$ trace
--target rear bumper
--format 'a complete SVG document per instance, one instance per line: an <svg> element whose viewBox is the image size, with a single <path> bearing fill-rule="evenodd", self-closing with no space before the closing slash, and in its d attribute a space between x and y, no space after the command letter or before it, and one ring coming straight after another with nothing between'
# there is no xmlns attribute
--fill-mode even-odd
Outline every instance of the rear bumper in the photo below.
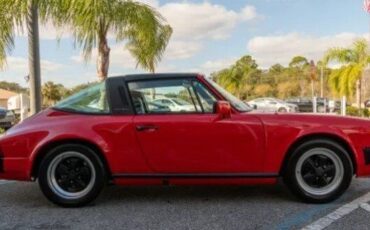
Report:
<svg viewBox="0 0 370 230"><path fill-rule="evenodd" d="M30 180L29 171L29 159L27 158L8 158L0 157L0 179L15 180L19 180L26 181Z"/></svg>

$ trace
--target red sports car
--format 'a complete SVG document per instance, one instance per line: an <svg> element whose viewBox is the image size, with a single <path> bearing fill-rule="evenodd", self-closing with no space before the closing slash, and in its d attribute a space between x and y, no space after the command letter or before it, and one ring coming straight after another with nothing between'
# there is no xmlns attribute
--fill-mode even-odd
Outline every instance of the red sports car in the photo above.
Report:
<svg viewBox="0 0 370 230"><path fill-rule="evenodd" d="M70 207L83 205L94 200L108 182L123 185L191 185L198 184L215 185L238 184L236 185L273 183L281 176L292 192L305 201L319 203L331 201L340 196L348 187L354 175L361 177L370 175L370 120L345 117L301 114L257 113L209 79L197 74L153 74L149 75L132 75L108 78L105 82L96 84L27 119L11 129L0 140L0 178L16 180L37 180L42 191L49 200L59 205Z"/></svg>

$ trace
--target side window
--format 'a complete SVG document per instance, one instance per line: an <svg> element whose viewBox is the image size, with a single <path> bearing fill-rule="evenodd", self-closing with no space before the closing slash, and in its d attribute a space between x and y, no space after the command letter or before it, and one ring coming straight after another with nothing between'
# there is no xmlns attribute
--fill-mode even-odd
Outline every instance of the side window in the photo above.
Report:
<svg viewBox="0 0 370 230"><path fill-rule="evenodd" d="M201 105L202 108L205 113L213 113L214 111L214 105L217 100L215 97L204 85L197 81L194 81L193 84L196 92L199 97L199 98Z"/></svg>
<svg viewBox="0 0 370 230"><path fill-rule="evenodd" d="M108 114L110 110L107 99L106 92L106 88L105 81L101 83L95 84L61 101L54 106L55 108L59 109L85 113L89 113Z"/></svg>
<svg viewBox="0 0 370 230"><path fill-rule="evenodd" d="M149 80L132 82L128 83L128 86L135 110L137 114L149 114L172 113L189 113L202 112L198 101L196 97L190 80L182 79L176 79L174 80Z"/></svg>

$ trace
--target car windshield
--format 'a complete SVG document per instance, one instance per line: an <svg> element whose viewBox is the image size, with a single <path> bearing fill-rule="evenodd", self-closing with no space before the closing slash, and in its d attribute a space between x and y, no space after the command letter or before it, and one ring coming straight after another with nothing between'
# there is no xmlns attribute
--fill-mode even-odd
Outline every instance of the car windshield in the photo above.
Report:
<svg viewBox="0 0 370 230"><path fill-rule="evenodd" d="M280 99L273 99L277 102L280 103L285 104L286 102Z"/></svg>
<svg viewBox="0 0 370 230"><path fill-rule="evenodd" d="M224 89L212 80L208 78L205 78L218 92L222 94L222 95L226 100L230 102L231 105L240 112L248 112L252 111L252 108L248 105L239 99L234 96L230 93Z"/></svg>
<svg viewBox="0 0 370 230"><path fill-rule="evenodd" d="M109 108L106 95L106 91L105 82L100 82L102 83L95 84L87 88L82 90L75 94L61 101L54 106L54 108L62 110L77 112L88 113L99 113L104 114L109 113Z"/></svg>

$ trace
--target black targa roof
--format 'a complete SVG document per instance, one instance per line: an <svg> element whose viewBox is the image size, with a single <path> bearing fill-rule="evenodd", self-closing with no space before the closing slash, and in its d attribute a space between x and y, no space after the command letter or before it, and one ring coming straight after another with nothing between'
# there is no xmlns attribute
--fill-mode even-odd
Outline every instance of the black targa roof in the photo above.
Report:
<svg viewBox="0 0 370 230"><path fill-rule="evenodd" d="M153 74L147 73L149 74L133 74L118 76L114 76L107 78L121 78L126 81L137 80L141 80L157 78L177 78L192 77L196 77L203 74L195 73L159 73Z"/></svg>

